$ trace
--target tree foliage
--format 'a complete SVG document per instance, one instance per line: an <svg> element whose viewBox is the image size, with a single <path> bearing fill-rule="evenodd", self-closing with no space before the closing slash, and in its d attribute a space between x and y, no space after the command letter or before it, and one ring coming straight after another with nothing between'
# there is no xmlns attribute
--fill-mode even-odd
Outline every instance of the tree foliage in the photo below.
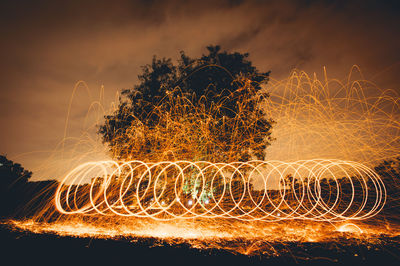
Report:
<svg viewBox="0 0 400 266"><path fill-rule="evenodd" d="M385 189L387 194L387 197L385 209L386 213L399 213L400 209L400 156L391 160L386 160L381 163L375 167L375 170L382 179L385 185ZM391 217L394 218L399 219L398 215L395 217Z"/></svg>
<svg viewBox="0 0 400 266"><path fill-rule="evenodd" d="M23 201L21 192L25 187L28 180L31 176L32 172L26 170L19 164L7 159L6 156L0 155L0 217L8 216L14 212L16 207Z"/></svg>
<svg viewBox="0 0 400 266"><path fill-rule="evenodd" d="M119 106L114 113L105 117L105 122L99 130L104 142L108 144L112 155L120 160L133 159L153 161L166 159L173 160L243 161L253 158L264 159L265 149L271 140L270 134L273 121L265 116L261 106L268 94L262 91L262 84L268 81L269 72L260 72L248 59L248 54L222 51L219 46L208 46L206 54L196 59L190 58L182 51L176 66L171 59L153 57L152 63L142 67L142 73L138 76L139 82L133 89L122 90Z"/></svg>
<svg viewBox="0 0 400 266"><path fill-rule="evenodd" d="M16 186L19 184L25 184L31 176L33 172L26 170L19 164L7 159L6 156L0 155L0 179L1 189L6 188L10 186Z"/></svg>

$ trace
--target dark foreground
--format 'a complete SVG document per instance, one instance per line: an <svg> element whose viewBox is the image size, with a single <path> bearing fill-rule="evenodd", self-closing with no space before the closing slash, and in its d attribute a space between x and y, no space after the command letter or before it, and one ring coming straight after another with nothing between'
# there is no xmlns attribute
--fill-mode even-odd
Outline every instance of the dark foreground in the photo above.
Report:
<svg viewBox="0 0 400 266"><path fill-rule="evenodd" d="M292 254L275 257L259 255L253 256L237 255L226 251L216 250L198 250L186 245L155 245L156 239L141 239L133 241L129 239L100 239L65 237L48 234L37 234L12 230L8 225L0 225L0 265L139 265L225 265L362 265L400 265L400 254L399 239L388 240L383 244L371 246L365 245L348 246L344 249L340 243L327 243L323 244L313 243L302 243L300 248L296 243L289 243L285 244Z"/></svg>

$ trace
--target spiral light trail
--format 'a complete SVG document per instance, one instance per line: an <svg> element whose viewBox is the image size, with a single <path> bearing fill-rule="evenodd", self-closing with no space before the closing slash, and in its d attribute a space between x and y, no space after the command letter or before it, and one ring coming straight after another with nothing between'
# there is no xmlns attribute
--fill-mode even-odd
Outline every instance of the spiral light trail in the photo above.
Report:
<svg viewBox="0 0 400 266"><path fill-rule="evenodd" d="M56 208L63 214L110 215L150 218L157 220L166 220L196 218L225 218L246 221L263 221L267 222L298 219L320 221L362 220L374 216L383 208L386 198L385 186L380 178L374 171L362 164L350 161L318 159L298 161L289 163L281 161L258 161L222 163L179 161L164 161L156 163L147 163L140 161L131 161L120 163L113 161L89 162L81 165L69 172L59 186L56 193Z"/></svg>
<svg viewBox="0 0 400 266"><path fill-rule="evenodd" d="M398 221L398 181L376 169L385 160L393 160L400 155L400 98L396 91L381 89L371 82L355 79L354 75L361 72L355 66L344 81L328 78L325 71L323 80L302 71L294 71L286 80L270 80L266 89L270 96L261 103L267 117L275 121L272 132L271 146L267 147L265 161L221 163L231 161L250 160L254 157L239 160L238 153L244 149L240 141L235 144L236 148L222 156L221 149L204 152L208 143L219 147L225 145L212 136L208 126L212 118L186 98L173 98L170 112L163 111L158 113L165 123L154 127L143 127L141 123L133 123L112 151L97 139L98 124L103 123L104 116L114 112L116 104L108 111L98 102L91 103L84 123L83 134L72 138L66 136L40 171L42 176L62 176L63 180L49 190L55 197L43 202L43 206L32 219L12 222L12 226L20 230L64 236L116 239L156 239L158 246L160 238L168 244L183 244L200 249L221 249L242 254L260 254L265 255L292 254L289 243L331 243L334 250L340 242L361 245L380 245L389 237L398 239L400 228ZM246 119L253 119L247 114L239 114L232 125L252 124ZM229 130L220 132L226 135L241 131L240 126L232 126ZM153 143L151 152L143 148L143 140ZM243 134L245 139L253 137L249 131ZM335 159L317 159L313 158L339 158Z"/></svg>

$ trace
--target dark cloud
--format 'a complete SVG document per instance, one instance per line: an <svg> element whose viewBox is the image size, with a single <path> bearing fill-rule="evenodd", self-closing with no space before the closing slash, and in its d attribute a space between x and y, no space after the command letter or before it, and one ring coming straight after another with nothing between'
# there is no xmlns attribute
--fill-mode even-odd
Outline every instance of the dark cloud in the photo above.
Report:
<svg viewBox="0 0 400 266"><path fill-rule="evenodd" d="M154 54L176 58L183 49L190 55L199 56L208 44L221 44L225 49L250 53L251 58L262 71L272 70L272 77L279 79L286 76L294 67L320 73L325 65L332 77L343 78L353 64L359 65L366 76L384 87L398 89L400 81L398 74L400 67L400 29L399 6L398 1L193 1L155 1L2 1L0 5L1 62L0 122L2 126L0 137L0 152L15 156L21 153L37 150L50 149L53 142L62 137L67 108L74 84L79 80L85 80L94 93L104 84L106 101L111 101L118 89L130 87L134 84L141 65L148 63ZM84 90L79 90L74 105L74 112L82 117L90 99ZM71 135L79 132L71 126ZM24 161L29 168L29 157Z"/></svg>

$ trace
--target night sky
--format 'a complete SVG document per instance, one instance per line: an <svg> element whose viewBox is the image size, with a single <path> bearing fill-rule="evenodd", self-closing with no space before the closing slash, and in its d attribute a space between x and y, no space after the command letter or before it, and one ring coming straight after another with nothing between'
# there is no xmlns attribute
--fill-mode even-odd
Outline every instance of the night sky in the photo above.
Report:
<svg viewBox="0 0 400 266"><path fill-rule="evenodd" d="M0 107L0 153L33 170L46 154L37 152L53 149L63 136L68 103L75 83L80 80L86 81L92 93L92 100L98 98L99 86L104 85L106 106L110 103L119 89L132 87L136 82L141 66L151 61L153 55L177 58L181 49L194 58L204 53L206 45L217 44L230 51L249 52L251 61L262 71L272 70L271 77L275 79L286 78L293 68L321 75L322 69L326 66L329 76L340 79L345 78L354 63L360 67L366 79L376 82L380 88L400 90L400 15L400 5L392 1L181 1L2 1L0 5L0 58L1 80ZM70 134L76 134L90 102L86 92L81 89L76 95L70 126Z"/></svg>

